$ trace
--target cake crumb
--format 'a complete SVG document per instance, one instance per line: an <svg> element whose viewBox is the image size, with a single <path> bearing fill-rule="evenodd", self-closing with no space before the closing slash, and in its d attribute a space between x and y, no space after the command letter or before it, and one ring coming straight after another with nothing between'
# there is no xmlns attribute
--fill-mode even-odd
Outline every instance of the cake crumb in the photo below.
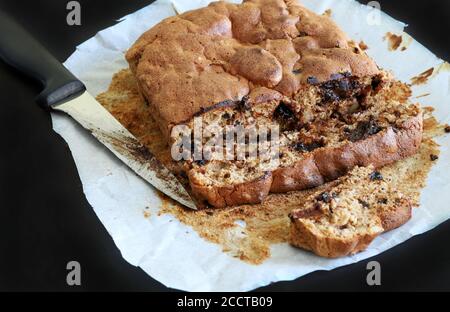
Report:
<svg viewBox="0 0 450 312"><path fill-rule="evenodd" d="M361 40L359 44L360 49L364 51L368 50L369 48L367 44L363 41Z"/></svg>
<svg viewBox="0 0 450 312"><path fill-rule="evenodd" d="M323 15L329 17L331 17L332 13L332 10L330 9L328 9L324 11Z"/></svg>
<svg viewBox="0 0 450 312"><path fill-rule="evenodd" d="M412 78L411 77L411 81L412 85L419 85L427 83L429 77L431 77L434 71L434 69L433 67L431 68Z"/></svg>
<svg viewBox="0 0 450 312"><path fill-rule="evenodd" d="M426 97L430 95L430 93L424 93L426 94L419 95L415 97L416 99ZM434 111L434 108L433 109Z"/></svg>
<svg viewBox="0 0 450 312"><path fill-rule="evenodd" d="M146 207L143 212L144 218L149 218L151 216L151 212L150 212L148 207Z"/></svg>
<svg viewBox="0 0 450 312"><path fill-rule="evenodd" d="M397 35L390 32L388 32L383 39L388 41L388 49L391 51L396 51L400 46L403 40L403 38L401 35Z"/></svg>

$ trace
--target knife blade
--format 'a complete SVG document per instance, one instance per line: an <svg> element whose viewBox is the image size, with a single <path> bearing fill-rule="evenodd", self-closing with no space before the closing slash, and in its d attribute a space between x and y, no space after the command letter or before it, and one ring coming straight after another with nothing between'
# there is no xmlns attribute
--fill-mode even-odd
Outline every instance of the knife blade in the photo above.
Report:
<svg viewBox="0 0 450 312"><path fill-rule="evenodd" d="M61 111L69 115L74 119L84 128L91 132L94 137L135 172L157 189L178 202L191 209L196 209L196 205L180 182L163 164L159 162L153 154L100 104L86 90L84 84L80 81L59 62L38 42L18 24L4 13L0 11L0 58L13 67L30 77L40 82L44 88L35 101L45 108Z"/></svg>

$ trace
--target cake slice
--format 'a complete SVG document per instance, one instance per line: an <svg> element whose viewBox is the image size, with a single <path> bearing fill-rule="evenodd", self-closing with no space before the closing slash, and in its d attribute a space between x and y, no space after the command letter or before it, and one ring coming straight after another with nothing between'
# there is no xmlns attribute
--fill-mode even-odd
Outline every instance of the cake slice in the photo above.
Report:
<svg viewBox="0 0 450 312"><path fill-rule="evenodd" d="M206 161L189 161L185 164L192 192L198 198L215 207L223 207L246 203L260 203L270 192L277 193L301 190L315 187L344 175L356 166L372 166L378 168L414 154L420 146L422 135L422 115L419 107L407 102L401 89L406 92L407 88L397 82L385 80L375 89L363 87L356 92L366 92L363 100L361 95L323 103L324 99L317 94L307 101L305 95L301 95L303 103L299 104L294 100L273 100L259 105L253 98L246 99L248 107L242 112L243 103L239 103L208 112L203 115L204 128L216 124L223 128L236 123L252 128L277 126L281 129L277 143L277 154L266 157L261 157L230 161L222 160L220 154ZM311 116L308 121L302 121L306 113ZM337 84L342 83L342 79L331 82ZM321 89L320 85L309 88L314 88ZM203 139L208 140L208 136L204 134ZM307 106L311 109L306 112Z"/></svg>
<svg viewBox="0 0 450 312"><path fill-rule="evenodd" d="M381 233L397 228L407 222L411 217L412 203L403 194L391 188L384 177L372 167L357 167L347 175L333 182L323 190L316 192L297 209L290 214L291 221L290 238L291 244L297 247L309 250L322 257L334 258L350 255L365 250L370 243Z"/></svg>
<svg viewBox="0 0 450 312"><path fill-rule="evenodd" d="M381 69L325 15L317 15L292 0L248 0L239 5L221 1L212 3L206 7L166 19L142 35L128 51L126 57L149 111L158 123L169 149L179 150L178 144L189 141L190 147L177 162L183 180L187 180L191 193L200 208L210 206L220 208L242 204L253 204L262 202L270 192L277 193L308 189L340 177L355 167L372 165L377 168L414 154L418 149L422 139L422 114L419 107L408 100L410 93L408 86L395 80L392 76ZM272 129L266 133L276 151L271 150L267 157L250 157L251 147L244 146L244 157L225 158L222 152L208 153L204 145L215 136L208 133L207 128L221 128L225 137L229 126L241 126L250 131ZM223 142L222 151L236 151L245 144L235 142L231 146ZM202 137L197 140L194 136L196 118L200 118ZM261 148L257 146L252 148L260 156ZM246 132L244 141L249 140L250 134Z"/></svg>

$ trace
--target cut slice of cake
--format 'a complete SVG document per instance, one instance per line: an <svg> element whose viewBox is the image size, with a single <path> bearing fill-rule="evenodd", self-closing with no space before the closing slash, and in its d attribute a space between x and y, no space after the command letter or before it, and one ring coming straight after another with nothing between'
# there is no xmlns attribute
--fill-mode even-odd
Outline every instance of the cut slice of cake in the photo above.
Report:
<svg viewBox="0 0 450 312"><path fill-rule="evenodd" d="M391 188L384 177L371 167L356 167L347 175L332 182L326 188L315 193L290 214L291 221L290 240L292 245L311 251L320 256L332 258L347 256L364 250L380 234L398 227L407 222L411 217L412 203L399 192Z"/></svg>
<svg viewBox="0 0 450 312"><path fill-rule="evenodd" d="M150 112L158 123L169 148L179 149L177 143L190 141L191 147L178 162L182 179L187 180L191 192L199 207L213 206L218 208L235 205L260 203L271 192L285 192L312 188L342 176L355 167L372 165L377 168L414 154L418 149L422 139L422 114L418 106L409 102L410 89L381 69L325 15L317 15L292 0L248 0L239 5L221 1L212 3L207 7L165 19L141 36L125 55ZM224 129L221 136L225 137L229 126L243 127L248 131L264 129L277 129L276 136L271 130L266 133L277 150L268 157L248 157L251 149L244 147L244 158L226 158L221 152L207 153L204 146L215 136L204 129ZM236 151L244 144L237 142L230 146L223 142L223 151ZM200 139L195 139L195 121L199 116L202 135ZM244 141L249 141L250 134L246 133ZM262 141L258 133L256 141ZM255 148L259 156L260 146Z"/></svg>

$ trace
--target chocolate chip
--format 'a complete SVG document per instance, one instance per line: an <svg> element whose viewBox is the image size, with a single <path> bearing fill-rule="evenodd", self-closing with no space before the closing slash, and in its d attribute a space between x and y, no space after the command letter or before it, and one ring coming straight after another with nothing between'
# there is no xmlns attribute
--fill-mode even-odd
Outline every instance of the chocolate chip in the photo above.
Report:
<svg viewBox="0 0 450 312"><path fill-rule="evenodd" d="M281 102L277 107L274 112L274 116L277 118L280 118L285 120L288 119L295 117L293 112L287 103Z"/></svg>
<svg viewBox="0 0 450 312"><path fill-rule="evenodd" d="M381 198L383 199L379 199L378 202L380 204L387 204L388 203L388 199L386 198Z"/></svg>
<svg viewBox="0 0 450 312"><path fill-rule="evenodd" d="M337 101L342 99L346 99L350 97L354 94L359 92L362 88L360 83L355 79L357 78L347 77L348 73L344 73L338 74L331 75L331 80L328 81L321 84L320 87L323 99L323 102L328 102Z"/></svg>
<svg viewBox="0 0 450 312"><path fill-rule="evenodd" d="M444 130L446 133L450 133L450 126L448 125L447 125Z"/></svg>
<svg viewBox="0 0 450 312"><path fill-rule="evenodd" d="M215 214L211 211L208 210L204 212L209 216L213 216L211 215Z"/></svg>
<svg viewBox="0 0 450 312"><path fill-rule="evenodd" d="M227 112L225 112L222 116L222 118L227 120L231 118L231 115Z"/></svg>
<svg viewBox="0 0 450 312"><path fill-rule="evenodd" d="M434 155L436 154L431 154L430 157L431 161L435 161L440 158L438 157L440 156Z"/></svg>
<svg viewBox="0 0 450 312"><path fill-rule="evenodd" d="M319 84L319 80L315 77L313 76L311 76L307 78L307 83L314 85Z"/></svg>
<svg viewBox="0 0 450 312"><path fill-rule="evenodd" d="M369 203L363 200L359 199L358 198L358 202L365 208L370 208L370 207Z"/></svg>
<svg viewBox="0 0 450 312"><path fill-rule="evenodd" d="M381 173L377 171L375 171L371 173L369 177L371 181L376 181L376 180L380 181L384 179Z"/></svg>
<svg viewBox="0 0 450 312"><path fill-rule="evenodd" d="M330 203L332 200L332 199L336 197L336 194L331 194L327 192L322 192L324 193L319 194L316 198L317 201L321 201L326 203Z"/></svg>
<svg viewBox="0 0 450 312"><path fill-rule="evenodd" d="M358 123L355 129L350 132L349 132L347 136L350 141L354 142L365 139L370 136L376 134L384 129L378 125L376 121L372 120L368 120L370 121L362 121Z"/></svg>
<svg viewBox="0 0 450 312"><path fill-rule="evenodd" d="M206 161L203 159L199 160L196 160L194 161L197 165L202 166L206 164Z"/></svg>
<svg viewBox="0 0 450 312"><path fill-rule="evenodd" d="M246 95L237 103L237 109L241 111L245 111L250 109L250 106L248 102L250 96Z"/></svg>
<svg viewBox="0 0 450 312"><path fill-rule="evenodd" d="M315 142L308 143L298 142L292 145L292 148L297 151L300 152L310 152L316 149L320 148L324 146L324 142L322 141L313 141Z"/></svg>
<svg viewBox="0 0 450 312"><path fill-rule="evenodd" d="M274 112L273 115L275 119L280 125L281 131L286 131L293 130L297 128L299 124L298 119L287 103L283 102L281 102L277 107Z"/></svg>
<svg viewBox="0 0 450 312"><path fill-rule="evenodd" d="M371 82L371 86L372 90L377 91L375 92L379 91L379 90L381 86L382 81L381 77L377 76L373 78Z"/></svg>
<svg viewBox="0 0 450 312"><path fill-rule="evenodd" d="M322 91L322 96L323 102L330 102L339 101L340 99L340 98L334 91L329 89L326 89Z"/></svg>

